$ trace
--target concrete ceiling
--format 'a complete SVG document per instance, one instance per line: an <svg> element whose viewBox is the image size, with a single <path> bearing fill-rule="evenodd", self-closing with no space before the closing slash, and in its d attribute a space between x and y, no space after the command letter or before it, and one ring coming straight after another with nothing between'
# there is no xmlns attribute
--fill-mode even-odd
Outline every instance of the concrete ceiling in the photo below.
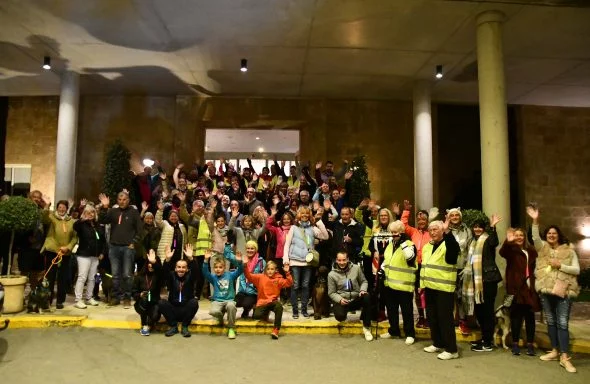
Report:
<svg viewBox="0 0 590 384"><path fill-rule="evenodd" d="M494 0L204 0L1 0L0 8L0 95L59 95L59 74L67 67L82 73L82 94L118 94L122 93L162 95L187 94L388 99L410 100L413 80L432 79L435 65L444 64L445 78L433 84L433 100L452 102L477 102L475 19L478 13L490 9L502 10L507 16L504 30L507 95L509 103L590 107L590 0ZM53 70L44 72L40 67L44 55L52 56ZM247 58L249 70L246 74L239 71L240 58Z"/></svg>
<svg viewBox="0 0 590 384"><path fill-rule="evenodd" d="M227 153L236 153L236 152L249 154L254 153L288 153L292 154L299 151L299 130L253 129L207 129L205 149L206 152Z"/></svg>

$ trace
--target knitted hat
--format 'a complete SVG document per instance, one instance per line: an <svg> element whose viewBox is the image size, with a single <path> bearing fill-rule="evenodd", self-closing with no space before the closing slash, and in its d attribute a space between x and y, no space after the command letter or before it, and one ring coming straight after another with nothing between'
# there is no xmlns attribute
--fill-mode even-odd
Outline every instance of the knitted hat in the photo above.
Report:
<svg viewBox="0 0 590 384"><path fill-rule="evenodd" d="M458 213L461 218L462 218L461 208L459 206L458 208L454 208L447 210L447 214L450 215L452 213Z"/></svg>

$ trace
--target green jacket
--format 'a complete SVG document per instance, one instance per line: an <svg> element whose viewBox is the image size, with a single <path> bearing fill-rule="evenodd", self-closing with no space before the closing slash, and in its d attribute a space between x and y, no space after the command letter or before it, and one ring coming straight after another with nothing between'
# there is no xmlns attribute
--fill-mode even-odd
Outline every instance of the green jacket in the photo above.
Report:
<svg viewBox="0 0 590 384"><path fill-rule="evenodd" d="M47 212L43 212L43 222L49 225L47 235L43 246L40 252L48 251L57 253L60 247L67 247L70 252L71 252L78 241L77 235L73 227L75 220L68 215L66 215L63 219L57 216L55 212L45 211Z"/></svg>

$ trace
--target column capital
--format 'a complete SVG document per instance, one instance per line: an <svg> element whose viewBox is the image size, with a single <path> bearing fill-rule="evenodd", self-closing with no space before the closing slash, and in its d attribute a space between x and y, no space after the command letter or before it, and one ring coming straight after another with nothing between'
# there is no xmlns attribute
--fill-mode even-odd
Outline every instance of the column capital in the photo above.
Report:
<svg viewBox="0 0 590 384"><path fill-rule="evenodd" d="M503 12L496 10L489 10L481 13L477 15L477 19L476 21L478 26L482 24L495 22L496 23L502 23L506 20L506 16Z"/></svg>

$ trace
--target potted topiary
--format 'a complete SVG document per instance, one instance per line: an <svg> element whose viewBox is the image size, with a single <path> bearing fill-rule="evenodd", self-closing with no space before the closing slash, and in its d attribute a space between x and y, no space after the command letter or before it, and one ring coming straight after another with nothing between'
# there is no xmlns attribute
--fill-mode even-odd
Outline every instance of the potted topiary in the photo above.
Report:
<svg viewBox="0 0 590 384"><path fill-rule="evenodd" d="M38 209L35 203L29 199L17 196L9 198L0 202L0 231L10 232L9 255L12 255L12 249L16 232L24 232L33 229L39 220L39 214ZM21 312L23 309L24 288L28 277L15 275L10 275L11 269L12 258L9 257L8 271L9 275L0 277L0 281L5 289L5 293L4 312L9 313Z"/></svg>

